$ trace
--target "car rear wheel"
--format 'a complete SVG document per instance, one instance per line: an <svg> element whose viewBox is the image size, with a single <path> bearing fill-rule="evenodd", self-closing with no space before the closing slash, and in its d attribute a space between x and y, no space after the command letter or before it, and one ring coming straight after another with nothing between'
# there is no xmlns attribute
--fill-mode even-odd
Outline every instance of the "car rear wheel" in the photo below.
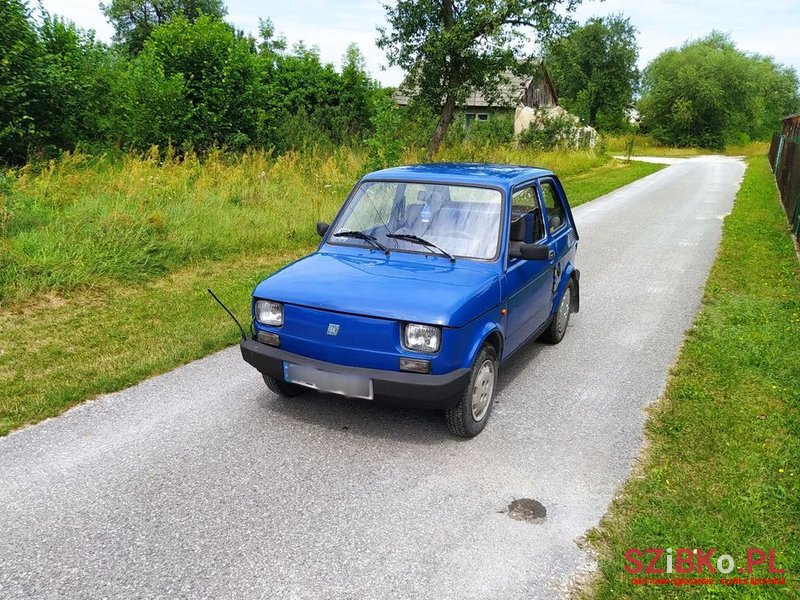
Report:
<svg viewBox="0 0 800 600"><path fill-rule="evenodd" d="M564 337L572 310L575 283L572 278L570 278L560 300L558 308L548 328L542 336L543 341L553 344L559 343Z"/></svg>
<svg viewBox="0 0 800 600"><path fill-rule="evenodd" d="M479 434L484 428L491 413L497 380L498 368L498 360L496 352L493 347L487 344L483 346L473 364L470 374L469 382L460 396L458 404L451 408L446 409L445 414L448 428L452 434L464 438L470 438Z"/></svg>
<svg viewBox="0 0 800 600"><path fill-rule="evenodd" d="M287 398L299 396L309 391L307 388L294 384L288 383L284 381L276 379L263 373L263 378L268 389L280 397Z"/></svg>

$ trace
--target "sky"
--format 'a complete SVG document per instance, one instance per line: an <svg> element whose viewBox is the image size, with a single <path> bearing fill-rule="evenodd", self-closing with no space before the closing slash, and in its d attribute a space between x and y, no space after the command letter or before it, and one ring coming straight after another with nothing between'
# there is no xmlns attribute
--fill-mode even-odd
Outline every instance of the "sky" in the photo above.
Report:
<svg viewBox="0 0 800 600"><path fill-rule="evenodd" d="M729 34L740 49L772 56L780 63L793 67L800 72L800 3L796 0L771 0L758 6L749 0L584 0L573 16L581 23L590 17L620 14L629 17L639 31L640 69L644 67L663 50L681 45L687 40L703 37L715 29ZM386 24L381 0L339 0L335 1L307 0L278 1L270 0L227 0L228 13L227 20L239 29L256 35L259 18L268 17L272 19L278 33L284 36L290 45L303 40L307 46L317 46L324 61L339 65L346 48L351 42L357 43L365 57L368 71L384 85L398 85L403 78L402 70L386 67L385 54L375 46L376 26ZM100 11L98 0L43 0L43 4L48 11L74 21L79 27L95 30L99 40L110 41L114 31Z"/></svg>

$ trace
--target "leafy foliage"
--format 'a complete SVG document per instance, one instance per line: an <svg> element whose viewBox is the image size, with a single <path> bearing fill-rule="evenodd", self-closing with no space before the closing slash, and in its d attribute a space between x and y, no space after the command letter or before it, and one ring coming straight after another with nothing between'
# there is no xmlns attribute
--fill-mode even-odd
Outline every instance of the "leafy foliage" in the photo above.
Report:
<svg viewBox="0 0 800 600"><path fill-rule="evenodd" d="M498 115L492 115L485 121L474 120L465 131L465 141L478 145L498 145L512 142L514 135L514 124L512 116Z"/></svg>
<svg viewBox="0 0 800 600"><path fill-rule="evenodd" d="M190 118L187 125L186 141L199 148L206 148L216 145L243 147L261 139L258 126L262 116L258 107L262 91L255 53L250 40L238 37L228 25L214 17L202 16L192 23L181 15L155 30L146 43L143 53L160 66L166 79L179 74L183 79Z"/></svg>
<svg viewBox="0 0 800 600"><path fill-rule="evenodd" d="M583 147L588 145L588 141L581 138L580 125L575 117L566 113L556 113L552 114L545 110L537 111L535 122L521 132L518 140L521 146L528 147L539 150L552 150L556 148L568 148Z"/></svg>
<svg viewBox="0 0 800 600"><path fill-rule="evenodd" d="M767 139L779 126L780 117L797 111L800 106L797 74L794 70L775 63L773 59L740 51L727 36L715 31L706 38L688 43L679 49L671 49L661 53L644 72L641 102L642 127L661 143L680 146L696 146L721 149L728 144L741 144L753 139Z"/></svg>
<svg viewBox="0 0 800 600"><path fill-rule="evenodd" d="M428 152L429 157L436 153L453 119L455 107L463 101L471 90L478 90L489 99L496 99L497 91L509 72L523 72L530 63L520 62L527 40L526 29L546 34L566 23L556 10L563 4L569 12L580 0L451 0L433 1L399 0L395 5L384 4L390 29L381 29L378 46L386 50L390 64L402 67L408 74L405 84L407 91L415 95L418 102L440 113L439 119L431 137Z"/></svg>
<svg viewBox="0 0 800 600"><path fill-rule="evenodd" d="M270 21L262 21L260 41L237 33L216 14L202 14L211 4L184 2L134 4L151 17L156 5L160 15L170 14L151 27L136 56L131 56L124 44L109 48L75 26L45 12L35 20L21 0L0 0L0 161L19 164L32 156L49 156L80 146L101 149L112 147L145 151L155 144L164 152L169 146L181 152L191 149L201 152L218 146L238 150L253 147L273 148L282 153L293 149L356 143L372 135L378 85L365 73L364 60L355 44L348 48L340 71L321 61L318 51L299 44L289 52Z"/></svg>
<svg viewBox="0 0 800 600"><path fill-rule="evenodd" d="M181 144L186 138L187 125L191 118L191 111L182 74L165 75L163 66L150 54L143 54L130 62L126 69L117 71L112 82L113 97L115 101L108 117L108 136L115 145L136 149L144 149L153 146L167 147L171 144Z"/></svg>
<svg viewBox="0 0 800 600"><path fill-rule="evenodd" d="M41 110L41 104L38 100L38 93L42 87L39 59L41 50L36 31L30 21L30 15L25 5L18 0L0 0L0 150L2 159L25 155L28 143L37 136L35 121Z"/></svg>
<svg viewBox="0 0 800 600"><path fill-rule="evenodd" d="M375 108L372 122L374 129L374 134L366 141L369 149L369 157L364 167L367 172L396 165L400 162L403 146L400 135L400 131L402 120L400 110L388 94L382 94L375 97Z"/></svg>
<svg viewBox="0 0 800 600"><path fill-rule="evenodd" d="M633 105L633 95L638 85L639 73L637 68L638 52L635 28L627 18L618 15L602 18L593 18L588 20L585 25L571 28L565 36L552 39L545 44L544 60L562 106L580 117L591 126L614 130L623 129L626 123L625 110Z"/></svg>
<svg viewBox="0 0 800 600"><path fill-rule="evenodd" d="M45 13L39 31L39 42L41 49L39 64L43 84L38 97L45 111L36 119L43 146L54 150L67 147L73 147L79 143L93 144L102 141L110 123L109 119L97 119L110 107L113 76L118 66L116 55L109 52L105 46L95 41L92 34L80 30L73 24Z"/></svg>
<svg viewBox="0 0 800 600"><path fill-rule="evenodd" d="M220 19L227 13L222 0L112 0L108 3L100 3L102 11L115 28L115 41L132 54L136 54L142 50L146 40L156 27L169 22L172 18L180 16L192 23L202 15L206 15Z"/></svg>

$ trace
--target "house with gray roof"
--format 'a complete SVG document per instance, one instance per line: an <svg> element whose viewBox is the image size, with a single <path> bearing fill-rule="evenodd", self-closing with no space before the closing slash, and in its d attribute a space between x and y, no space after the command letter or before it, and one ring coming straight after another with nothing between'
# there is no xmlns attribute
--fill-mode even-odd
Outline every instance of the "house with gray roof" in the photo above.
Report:
<svg viewBox="0 0 800 600"><path fill-rule="evenodd" d="M512 73L506 73L505 77L493 99L487 99L480 91L474 91L470 93L463 104L458 106L458 111L464 114L466 125L469 126L474 120L483 121L488 120L492 114L499 114L513 118L515 110L519 107L528 107L534 109L556 107L558 103L556 92L546 70L542 67L538 76L530 77L521 77ZM395 102L400 106L407 106L413 96L401 85L393 96Z"/></svg>

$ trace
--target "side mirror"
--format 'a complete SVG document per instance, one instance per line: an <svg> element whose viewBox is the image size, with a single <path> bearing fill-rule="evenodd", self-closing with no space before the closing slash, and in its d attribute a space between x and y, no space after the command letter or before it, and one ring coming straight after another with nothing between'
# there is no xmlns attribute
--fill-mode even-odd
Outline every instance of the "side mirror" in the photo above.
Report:
<svg viewBox="0 0 800 600"><path fill-rule="evenodd" d="M316 230L319 236L322 237L325 235L329 227L328 223L321 222L317 222L316 225Z"/></svg>
<svg viewBox="0 0 800 600"><path fill-rule="evenodd" d="M550 251L546 245L533 243L526 244L521 244L516 248L510 250L509 255L512 258L520 258L526 260L548 260Z"/></svg>

